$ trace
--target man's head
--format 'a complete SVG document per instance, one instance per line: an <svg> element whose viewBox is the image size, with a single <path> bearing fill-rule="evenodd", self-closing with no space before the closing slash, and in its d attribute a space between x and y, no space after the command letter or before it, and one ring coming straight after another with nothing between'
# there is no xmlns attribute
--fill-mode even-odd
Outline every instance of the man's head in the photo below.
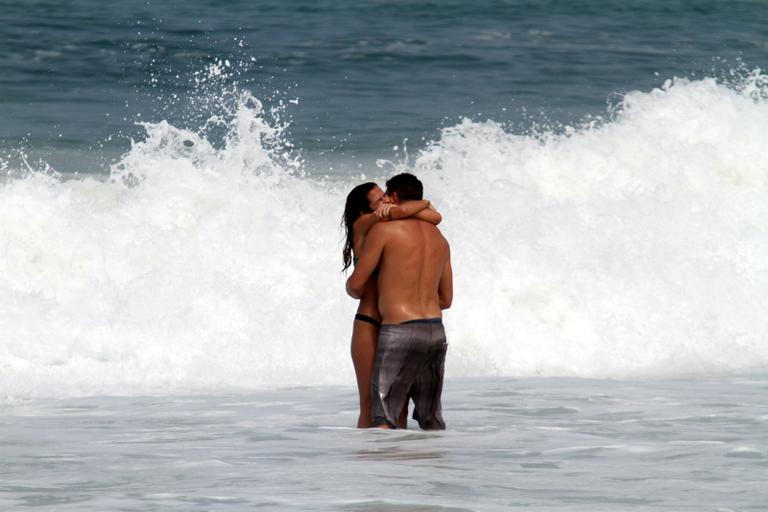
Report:
<svg viewBox="0 0 768 512"><path fill-rule="evenodd" d="M423 187L421 182L413 175L409 173L401 173L389 179L386 183L386 194L393 203L397 204L403 201L420 200L423 198Z"/></svg>

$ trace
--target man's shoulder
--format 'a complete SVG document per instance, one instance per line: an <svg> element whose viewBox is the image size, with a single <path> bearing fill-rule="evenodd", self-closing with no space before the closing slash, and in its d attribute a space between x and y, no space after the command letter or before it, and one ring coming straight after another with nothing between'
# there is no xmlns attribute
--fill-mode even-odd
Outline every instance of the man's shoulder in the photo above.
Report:
<svg viewBox="0 0 768 512"><path fill-rule="evenodd" d="M367 236L372 236L379 240L392 240L404 237L414 236L414 226L424 222L416 219L401 219L390 221L377 223L372 227Z"/></svg>
<svg viewBox="0 0 768 512"><path fill-rule="evenodd" d="M393 231L394 222L378 222L373 225L369 231L367 236L382 237Z"/></svg>

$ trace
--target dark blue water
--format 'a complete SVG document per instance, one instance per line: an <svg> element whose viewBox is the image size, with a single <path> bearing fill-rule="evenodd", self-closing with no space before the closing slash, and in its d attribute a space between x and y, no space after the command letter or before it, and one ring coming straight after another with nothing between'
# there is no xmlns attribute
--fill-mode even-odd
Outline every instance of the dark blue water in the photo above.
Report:
<svg viewBox="0 0 768 512"><path fill-rule="evenodd" d="M216 2L203 0L130 2L0 0L0 153L7 159L21 147L33 158L42 158L61 171L103 172L140 132L135 122L164 120L196 130L217 108L226 88L250 89L269 106L285 103L280 115L291 122L290 139L315 162L337 158L359 159L388 155L407 138L409 147L417 148L463 116L509 123L512 130L525 130L537 123L573 123L587 115L600 115L626 91L650 89L675 76L723 76L743 64L749 68L768 66L768 4L761 1L509 1L379 1L323 0L282 2L274 0ZM224 76L201 81L210 65L218 61L230 61Z"/></svg>

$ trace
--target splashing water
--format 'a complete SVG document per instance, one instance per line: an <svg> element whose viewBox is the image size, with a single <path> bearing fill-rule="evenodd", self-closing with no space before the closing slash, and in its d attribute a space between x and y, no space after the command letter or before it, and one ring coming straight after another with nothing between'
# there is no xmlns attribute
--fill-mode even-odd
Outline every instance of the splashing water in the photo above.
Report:
<svg viewBox="0 0 768 512"><path fill-rule="evenodd" d="M661 376L751 371L768 366L768 327L760 305L768 290L767 176L768 110L765 75L756 72L735 87L711 79L670 81L658 90L628 93L610 121L559 131L517 136L495 122L463 122L448 128L408 166L424 180L427 197L437 203L446 218L442 227L452 244L457 300L445 316L450 344L448 376L477 375ZM344 195L358 181L348 176L326 181L306 174L301 156L291 147L282 125L268 122L260 101L246 93L237 93L225 114L209 121L225 129L221 145L201 131L185 130L164 122L142 124L146 135L114 166L109 180L62 180L42 172L8 180L0 190L0 397L157 393L338 383L353 384L348 345L355 302L344 295L339 224Z"/></svg>

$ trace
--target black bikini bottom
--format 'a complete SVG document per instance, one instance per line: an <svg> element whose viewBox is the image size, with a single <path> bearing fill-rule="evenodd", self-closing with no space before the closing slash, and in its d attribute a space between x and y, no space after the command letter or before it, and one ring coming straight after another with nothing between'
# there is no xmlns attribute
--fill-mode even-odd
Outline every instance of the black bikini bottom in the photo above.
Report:
<svg viewBox="0 0 768 512"><path fill-rule="evenodd" d="M355 319L358 320L371 324L379 328L381 327L381 322L367 315L358 313L355 315Z"/></svg>

